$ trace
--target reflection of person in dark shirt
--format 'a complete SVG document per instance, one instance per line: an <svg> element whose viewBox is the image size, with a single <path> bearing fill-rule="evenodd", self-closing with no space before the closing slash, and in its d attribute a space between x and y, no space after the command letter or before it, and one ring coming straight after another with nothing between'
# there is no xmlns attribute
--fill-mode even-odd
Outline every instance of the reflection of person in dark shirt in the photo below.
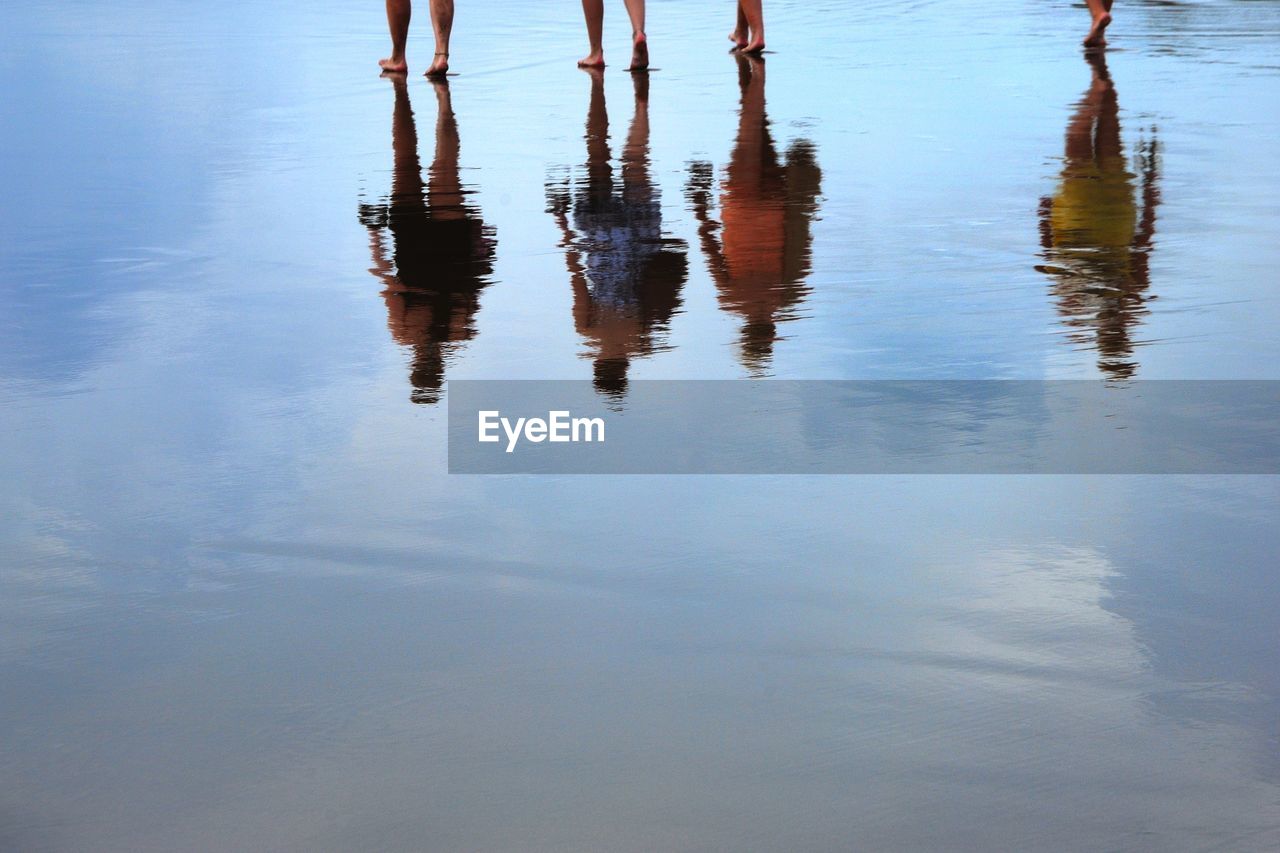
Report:
<svg viewBox="0 0 1280 853"><path fill-rule="evenodd" d="M744 318L740 339L740 361L755 375L768 370L779 321L793 318L789 310L809 293L803 282L810 269L812 236L810 227L816 213L821 177L813 145L807 140L796 140L786 152L785 162L780 165L765 110L765 62L759 57L737 54L742 97L737 136L719 198L720 223L711 220L713 172L710 163L692 163L688 194L698 221L702 246L718 289L721 307Z"/></svg>
<svg viewBox="0 0 1280 853"><path fill-rule="evenodd" d="M680 304L680 291L687 275L686 243L663 236L659 192L650 179L649 158L648 75L634 74L635 111L620 161L620 183L611 160L603 77L599 70L591 70L591 94L586 127L587 162L584 176L568 176L547 182L549 208L561 230L574 293L574 319L577 332L587 339L594 365L596 389L615 396L625 393L629 360L661 350L661 336Z"/></svg>
<svg viewBox="0 0 1280 853"><path fill-rule="evenodd" d="M458 163L459 139L447 82L433 81L437 99L436 147L427 185L422 182L415 123L403 75L389 75L396 89L392 131L394 162L391 196L382 204L361 206L361 218L370 233L374 275L384 282L389 327L394 340L413 349L411 376L414 402L435 403L440 399L446 361L456 345L475 336L473 317L479 306L479 295L491 273L496 242L492 228L483 224L478 211L468 204L460 179ZM386 257L384 229L391 232L395 268Z"/></svg>
<svg viewBox="0 0 1280 853"><path fill-rule="evenodd" d="M1063 172L1056 195L1041 200L1040 225L1045 264L1036 267L1053 278L1052 290L1073 342L1099 350L1099 368L1114 378L1129 378L1136 370L1130 331L1148 311L1145 307L1149 285L1149 256L1155 229L1155 212L1159 200L1156 140L1139 143L1142 204L1140 211L1135 197L1134 176L1128 171L1120 133L1118 99L1102 53L1085 55L1092 68L1092 82L1067 126Z"/></svg>

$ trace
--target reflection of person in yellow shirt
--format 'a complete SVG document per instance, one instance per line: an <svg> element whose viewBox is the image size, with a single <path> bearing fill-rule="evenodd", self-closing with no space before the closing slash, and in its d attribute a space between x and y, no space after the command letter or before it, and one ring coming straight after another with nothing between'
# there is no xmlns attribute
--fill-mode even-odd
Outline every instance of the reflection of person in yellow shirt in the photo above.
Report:
<svg viewBox="0 0 1280 853"><path fill-rule="evenodd" d="M809 271L811 252L811 223L816 213L821 177L812 142L798 139L786 152L785 162L780 165L765 110L765 64L762 58L737 53L742 95L739 128L719 200L720 224L710 219L712 172L710 163L693 163L688 191L697 218L702 245L718 288L721 307L744 318L740 341L742 362L754 375L767 371L780 320L791 319L787 310L801 301L808 292L803 282Z"/></svg>
<svg viewBox="0 0 1280 853"><path fill-rule="evenodd" d="M440 399L447 357L461 343L475 336L473 318L479 307L479 293L489 281L496 244L492 227L486 226L466 198L468 191L461 185L458 164L459 138L447 82L433 79L438 104L435 153L426 186L422 179L415 122L403 74L388 74L396 90L392 132L394 161L391 196L383 203L361 205L360 217L369 230L374 266L370 271L386 285L382 295L387 303L389 328L394 341L413 349L411 376L413 402L434 403ZM384 232L390 232L394 253L394 269L386 254Z"/></svg>
<svg viewBox="0 0 1280 853"><path fill-rule="evenodd" d="M587 162L580 175L547 182L548 207L561 231L574 293L573 313L576 330L585 340L594 365L595 389L614 398L625 394L630 360L662 350L667 326L681 304L680 293L687 276L687 243L663 234L660 195L650 176L649 147L648 74L633 74L634 112L616 173L608 140L609 128L602 71L587 68L592 80L586 127Z"/></svg>
<svg viewBox="0 0 1280 853"><path fill-rule="evenodd" d="M1072 342L1099 350L1099 367L1113 377L1128 378L1136 372L1130 331L1144 313L1149 283L1148 255L1151 249L1158 201L1156 140L1139 142L1138 164L1141 171L1142 209L1135 198L1134 175L1128 171L1120 134L1118 99L1101 52L1085 55L1093 71L1092 83L1068 125L1062 179L1055 197L1042 199L1040 215L1045 264L1036 268L1054 278L1053 290Z"/></svg>

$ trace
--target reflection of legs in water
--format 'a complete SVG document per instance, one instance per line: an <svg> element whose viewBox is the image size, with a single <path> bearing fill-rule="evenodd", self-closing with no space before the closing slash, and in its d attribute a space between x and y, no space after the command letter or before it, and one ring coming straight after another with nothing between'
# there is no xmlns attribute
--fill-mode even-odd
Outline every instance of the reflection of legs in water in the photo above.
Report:
<svg viewBox="0 0 1280 853"><path fill-rule="evenodd" d="M1123 170L1124 155L1121 138L1117 95L1105 66L1098 67L1094 65L1094 82L1091 88L1090 99L1097 91L1098 111L1093 143L1095 147L1094 154L1095 160L1101 164L1115 164L1114 168Z"/></svg>
<svg viewBox="0 0 1280 853"><path fill-rule="evenodd" d="M603 73L596 69L588 69L592 79L585 135L587 151L588 187L593 196L606 195L612 190L611 166L610 162L611 154L608 142L609 123L605 99Z"/></svg>
<svg viewBox="0 0 1280 853"><path fill-rule="evenodd" d="M765 63L762 58L738 55L741 96L738 133L729 168L729 179L732 193L758 198L763 194L763 170L766 164L776 167L776 157L768 130L765 109Z"/></svg>
<svg viewBox="0 0 1280 853"><path fill-rule="evenodd" d="M407 64L405 56L405 49L411 14L411 5L410 0L386 0L385 6L389 29L392 41L393 50L390 56L379 61L379 66L386 71L403 72L407 70Z"/></svg>
<svg viewBox="0 0 1280 853"><path fill-rule="evenodd" d="M395 93L395 103L393 112L392 139L394 160L391 197L392 215L400 215L405 209L424 213L424 200L415 121L409 98L407 85L403 76L392 77Z"/></svg>
<svg viewBox="0 0 1280 853"><path fill-rule="evenodd" d="M449 67L449 45L454 13L454 0L431 0L431 14L435 43L435 52L432 63L425 75L431 77L443 77Z"/></svg>
<svg viewBox="0 0 1280 853"><path fill-rule="evenodd" d="M1105 63L1101 56L1090 56L1088 60L1093 72L1090 88L1080 103L1067 128L1065 153L1068 163L1118 163L1123 156L1120 134L1117 97Z"/></svg>
<svg viewBox="0 0 1280 853"><path fill-rule="evenodd" d="M428 206L434 219L465 219L466 213L463 207L463 198L458 165L459 141L456 119L452 109L449 85L442 79L437 79L432 81L437 97L436 148L430 169L427 191Z"/></svg>
<svg viewBox="0 0 1280 853"><path fill-rule="evenodd" d="M624 197L629 201L646 201L652 198L653 190L648 170L649 164L648 152L650 131L649 126L648 98L649 86L648 75L633 75L635 97L634 116L622 152L621 163Z"/></svg>
<svg viewBox="0 0 1280 853"><path fill-rule="evenodd" d="M1083 42L1086 47L1101 47L1106 45L1105 30L1112 20L1110 12L1112 5L1112 0L1086 0L1086 4L1091 16L1091 27Z"/></svg>

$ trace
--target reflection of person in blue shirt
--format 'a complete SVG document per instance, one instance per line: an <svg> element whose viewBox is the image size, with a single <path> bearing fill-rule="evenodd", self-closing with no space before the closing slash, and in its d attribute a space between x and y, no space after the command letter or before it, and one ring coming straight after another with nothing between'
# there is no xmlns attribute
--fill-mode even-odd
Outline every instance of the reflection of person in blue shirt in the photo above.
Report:
<svg viewBox="0 0 1280 853"><path fill-rule="evenodd" d="M586 254L586 280L591 299L601 305L625 306L635 300L635 290L630 271L643 268L653 256L663 251L660 203L651 196L632 198L625 185L622 195L610 193L601 196L585 193L579 196L581 203L573 208L573 224L582 245L592 247Z"/></svg>
<svg viewBox="0 0 1280 853"><path fill-rule="evenodd" d="M433 403L440 399L447 355L457 344L474 336L473 317L479 306L479 295L491 274L495 243L492 228L484 224L477 210L468 204L458 171L459 138L447 82L433 81L438 103L435 154L425 187L422 180L415 123L403 75L389 75L396 89L393 122L394 166L391 197L382 204L361 206L361 219L369 229L373 259L372 273L384 282L389 327L394 340L414 350L411 378L414 402ZM391 234L394 252L394 270L386 255L383 228Z"/></svg>
<svg viewBox="0 0 1280 853"><path fill-rule="evenodd" d="M686 245L680 240L663 237L659 193L649 176L648 78L635 74L635 113L620 159L621 182L617 182L608 141L608 123L602 73L591 70L592 88L586 127L587 160L584 177L566 175L547 184L549 208L560 227L574 291L575 328L589 342L597 390L620 396L625 390L629 360L661 350L660 336L680 304L680 290L687 275Z"/></svg>

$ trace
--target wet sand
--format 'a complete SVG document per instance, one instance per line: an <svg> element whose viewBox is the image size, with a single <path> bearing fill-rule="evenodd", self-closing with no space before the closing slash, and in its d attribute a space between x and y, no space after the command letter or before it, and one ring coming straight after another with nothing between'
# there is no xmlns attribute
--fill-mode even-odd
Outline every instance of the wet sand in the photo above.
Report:
<svg viewBox="0 0 1280 853"><path fill-rule="evenodd" d="M1274 477L449 477L444 470L449 378L582 378L625 407L628 382L654 378L1276 378L1280 204L1280 9L1241 1L1117 6L1106 55L1085 59L1083 8L1026 2L993 19L976 3L925 2L887 11L836 4L768 3L770 53L759 63L727 54L733 11L687 2L650 3L651 75L628 75L624 10L607 9L604 77L574 68L586 42L576 5L499 3L459 11L448 84L423 80L432 45L425 6L417 14L403 83L376 74L387 43L381 9L322 2L296 12L237 3L198 9L158 2L28 4L5 15L0 273L0 848L18 850L989 849L1274 850L1280 843L1280 593L1275 582L1280 486Z"/></svg>

